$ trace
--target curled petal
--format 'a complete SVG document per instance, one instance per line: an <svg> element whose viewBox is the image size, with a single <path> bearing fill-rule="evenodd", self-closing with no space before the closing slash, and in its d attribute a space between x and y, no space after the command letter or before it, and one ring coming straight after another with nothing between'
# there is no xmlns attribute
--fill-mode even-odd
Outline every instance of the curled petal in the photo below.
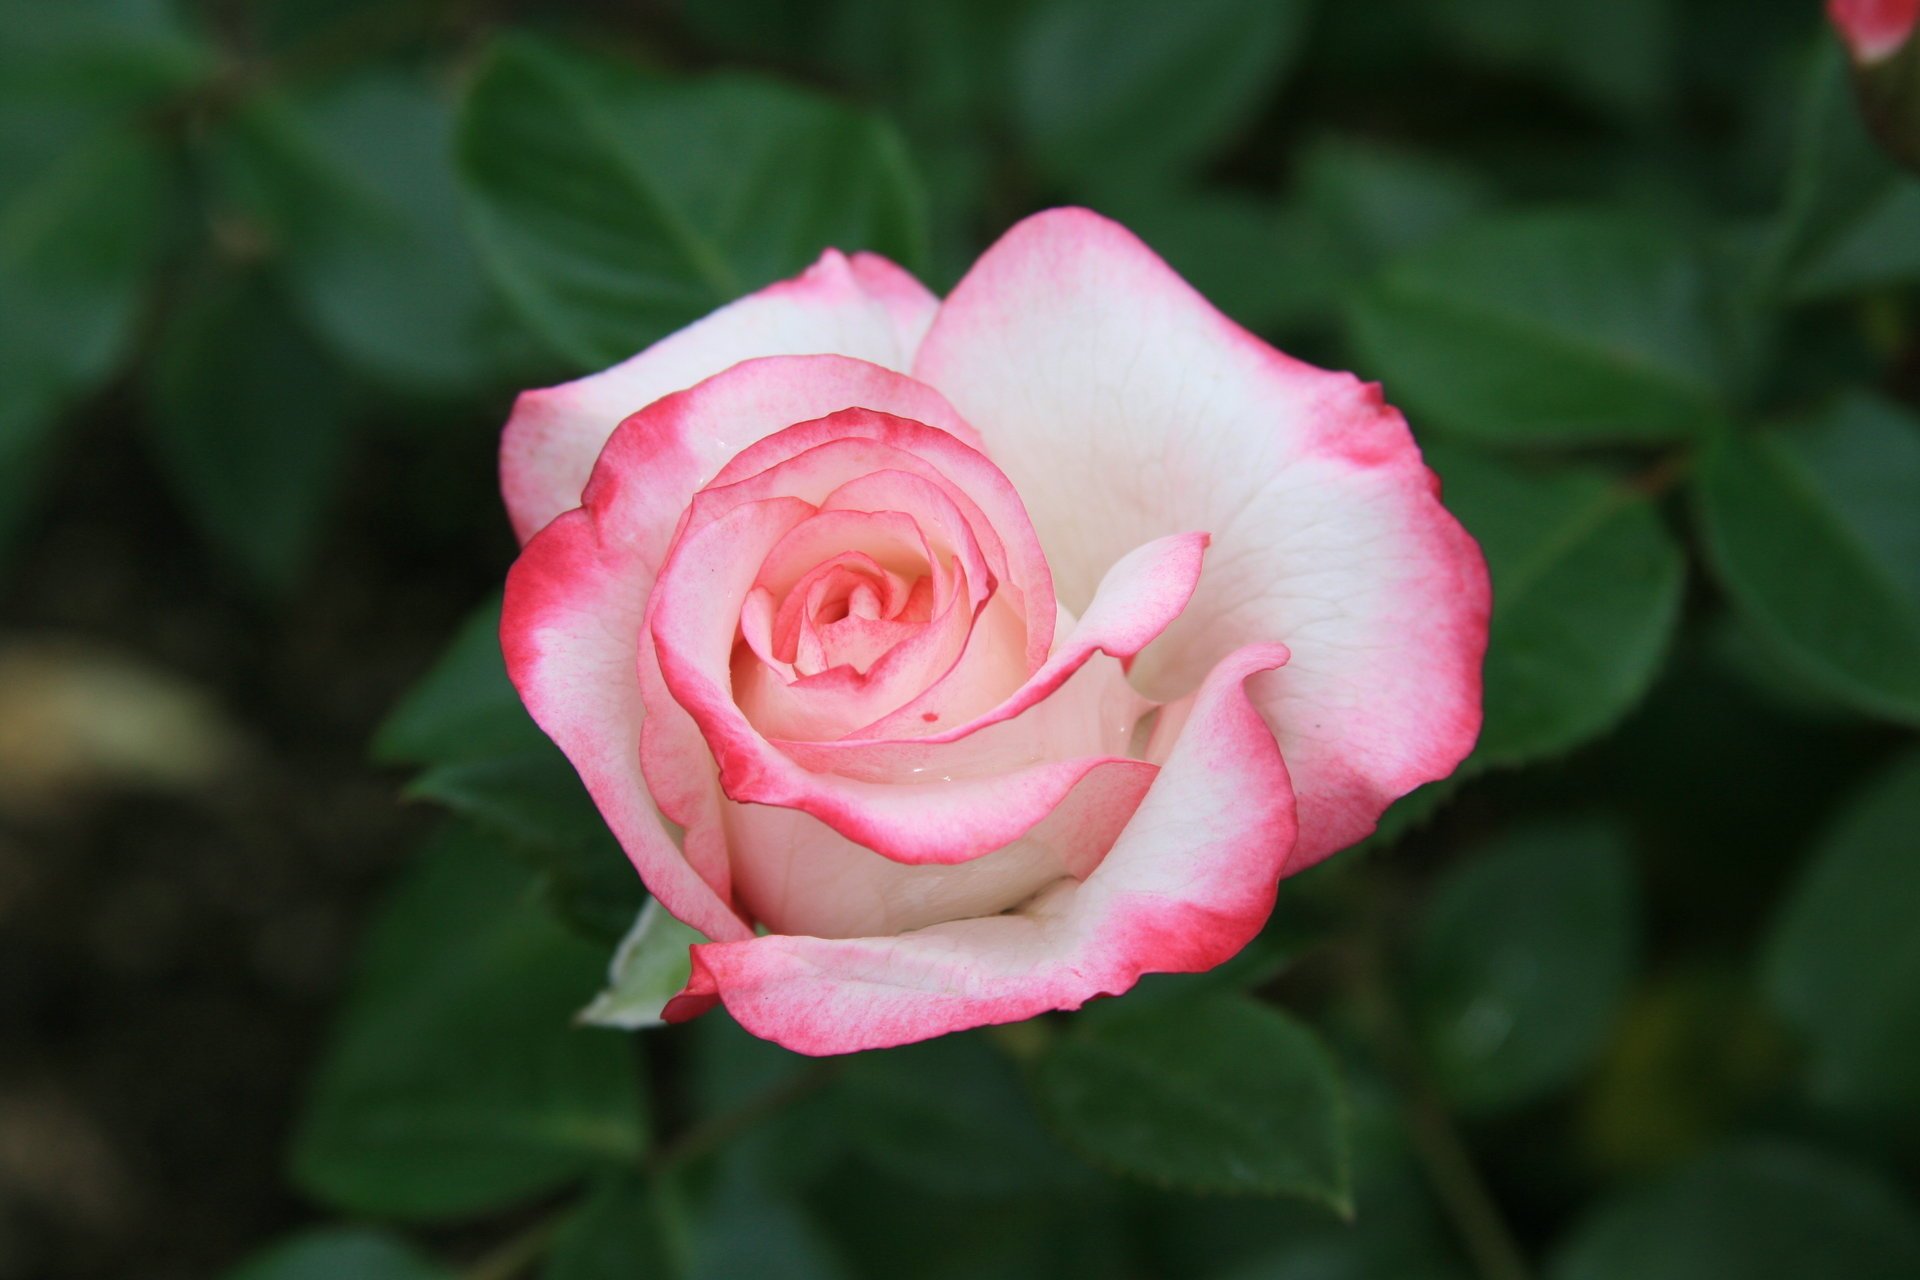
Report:
<svg viewBox="0 0 1920 1280"><path fill-rule="evenodd" d="M1266 921L1296 834L1293 792L1275 738L1243 689L1248 677L1286 662L1284 647L1263 644L1235 652L1208 674L1177 743L1112 849L1084 881L1062 880L1015 911L945 923L893 936L840 939L778 935L694 946L692 977L664 1014L669 1021L682 1021L719 1001L749 1031L799 1052L820 1055L896 1045L985 1024L1010 1022L1126 991L1146 972L1195 972L1219 964L1244 946Z"/></svg>
<svg viewBox="0 0 1920 1280"><path fill-rule="evenodd" d="M1104 569L1143 538L1197 527L1213 533L1208 572L1185 611L1133 669L1150 696L1178 696L1235 646L1277 639L1293 652L1289 666L1257 685L1257 699L1285 754L1300 803L1299 867L1364 837L1393 798L1452 771L1471 749L1480 725L1480 671L1489 615L1488 577L1477 546L1446 511L1402 417L1383 403L1378 388L1292 360L1226 319L1123 227L1082 209L1041 213L1015 226L977 262L943 305L915 360L915 374L951 398L1026 501L1067 609L1084 610Z"/></svg>
<svg viewBox="0 0 1920 1280"><path fill-rule="evenodd" d="M879 256L863 252L851 259L831 249L809 270L730 304L612 368L572 382L520 395L502 437L500 464L503 493L516 534L524 541L560 512L579 506L581 491L604 444L620 421L663 396L693 385L744 360L767 356L825 354L849 356L897 371L905 371L939 303L911 275Z"/></svg>

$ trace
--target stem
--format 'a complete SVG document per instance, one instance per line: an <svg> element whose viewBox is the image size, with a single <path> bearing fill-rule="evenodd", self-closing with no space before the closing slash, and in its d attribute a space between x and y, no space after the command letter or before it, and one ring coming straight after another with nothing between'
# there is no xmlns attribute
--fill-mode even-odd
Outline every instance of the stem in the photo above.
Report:
<svg viewBox="0 0 1920 1280"><path fill-rule="evenodd" d="M648 1176L658 1177L723 1146L764 1119L824 1087L839 1075L843 1065L839 1060L814 1062L790 1078L750 1098L736 1107L696 1124L651 1153L643 1163Z"/></svg>
<svg viewBox="0 0 1920 1280"><path fill-rule="evenodd" d="M551 1246L565 1215L564 1210L542 1218L482 1256L460 1274L460 1280L512 1280L544 1257Z"/></svg>
<svg viewBox="0 0 1920 1280"><path fill-rule="evenodd" d="M1362 997L1388 1069L1393 1074L1406 1101L1405 1112L1413 1144L1428 1181L1481 1280L1531 1280L1530 1267L1443 1099L1427 1076L1406 1018L1381 972L1380 949L1370 946L1361 977Z"/></svg>

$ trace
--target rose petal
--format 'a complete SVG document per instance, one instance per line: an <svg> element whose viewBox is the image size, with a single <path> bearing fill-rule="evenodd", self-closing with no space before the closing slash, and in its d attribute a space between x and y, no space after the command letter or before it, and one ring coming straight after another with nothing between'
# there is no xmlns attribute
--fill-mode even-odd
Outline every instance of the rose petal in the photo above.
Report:
<svg viewBox="0 0 1920 1280"><path fill-rule="evenodd" d="M641 769L640 738L644 709L637 670L651 575L633 572L635 549L587 510L575 510L551 522L528 544L508 575L500 634L508 671L530 714L571 760L609 826L647 886L674 916L714 939L749 937L752 929L729 907L725 860L714 861L711 848L700 850L700 868L675 844L657 812Z"/></svg>
<svg viewBox="0 0 1920 1280"><path fill-rule="evenodd" d="M1178 743L1111 851L1084 883L1062 882L1016 912L943 923L901 935L837 940L781 935L695 946L689 985L664 1011L668 1021L683 1021L720 1000L747 1030L799 1052L820 1055L897 1045L979 1025L1009 1022L1126 991L1146 972L1199 972L1225 961L1256 934L1271 912L1278 878L1295 841L1295 810L1287 770L1271 732L1242 689L1247 677L1287 661L1283 647L1264 644L1230 654L1205 680Z"/></svg>
<svg viewBox="0 0 1920 1280"><path fill-rule="evenodd" d="M977 430L1030 509L1066 607L1083 610L1105 568L1145 536L1203 527L1214 534L1208 572L1186 611L1134 669L1150 695L1180 695L1228 649L1260 640L1282 640L1295 655L1285 670L1260 684L1256 696L1283 749L1300 802L1300 867L1365 836L1393 798L1452 771L1474 744L1480 721L1480 669L1490 608L1486 572L1477 547L1445 510L1400 414L1382 404L1378 388L1289 359L1226 319L1124 228L1082 209L1041 213L1014 227L980 259L944 304L915 361L915 375L938 386Z"/></svg>
<svg viewBox="0 0 1920 1280"><path fill-rule="evenodd" d="M806 272L733 302L612 368L557 386L525 392L517 399L502 436L500 462L502 490L515 533L524 541L559 512L579 506L581 490L604 443L623 419L666 394L685 389L744 360L768 356L830 354L853 357L896 371L905 371L939 303L904 270L873 254L858 254L852 262L830 249Z"/></svg>

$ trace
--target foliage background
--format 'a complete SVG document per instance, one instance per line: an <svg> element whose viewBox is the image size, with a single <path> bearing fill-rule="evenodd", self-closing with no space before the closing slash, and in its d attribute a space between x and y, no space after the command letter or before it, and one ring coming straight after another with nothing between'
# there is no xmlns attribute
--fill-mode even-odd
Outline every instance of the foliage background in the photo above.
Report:
<svg viewBox="0 0 1920 1280"><path fill-rule="evenodd" d="M1193 1276L1234 1280L1904 1277L1920 1270L1920 339L1920 185L1872 148L1813 0L1190 0L691 0L620 4L375 0L9 0L0 25L0 1001L0 1276L312 1277ZM819 1065L750 1040L719 1016L639 1036L571 1026L642 898L562 762L526 722L500 676L489 598L513 552L492 485L493 443L514 391L599 367L835 245L886 251L942 290L1015 217L1070 200L1123 218L1230 314L1303 357L1380 379L1410 417L1495 572L1486 736L1461 776L1402 801L1368 845L1289 883L1263 938L1215 975L1158 980L1082 1014Z"/></svg>

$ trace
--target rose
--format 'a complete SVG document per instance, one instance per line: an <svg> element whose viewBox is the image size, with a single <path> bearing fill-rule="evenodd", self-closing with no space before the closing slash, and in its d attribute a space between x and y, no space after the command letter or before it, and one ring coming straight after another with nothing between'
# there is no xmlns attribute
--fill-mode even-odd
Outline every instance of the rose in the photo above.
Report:
<svg viewBox="0 0 1920 1280"><path fill-rule="evenodd" d="M1920 0L1829 0L1828 9L1830 19L1848 46L1855 60L1864 64L1877 63L1892 55L1911 37L1920 19Z"/></svg>
<svg viewBox="0 0 1920 1280"><path fill-rule="evenodd" d="M512 677L534 718L567 753L648 887L669 912L705 935L669 1021L724 1003L748 1030L809 1054L891 1045L1119 994L1146 972L1204 970L1235 954L1267 920L1279 880L1366 835L1393 798L1452 771L1476 740L1490 593L1479 549L1445 510L1404 422L1372 386L1289 359L1222 317L1126 230L1089 212L1057 209L1023 221L986 253L943 304L886 260L829 252L808 272L735 303L605 373L520 397L502 443L503 492L525 547L508 580L501 637Z"/></svg>
<svg viewBox="0 0 1920 1280"><path fill-rule="evenodd" d="M1915 39L1916 27L1920 27L1920 0L1829 0L1829 18L1851 55L1853 81L1861 108L1876 137L1896 159L1920 173L1920 40Z"/></svg>

